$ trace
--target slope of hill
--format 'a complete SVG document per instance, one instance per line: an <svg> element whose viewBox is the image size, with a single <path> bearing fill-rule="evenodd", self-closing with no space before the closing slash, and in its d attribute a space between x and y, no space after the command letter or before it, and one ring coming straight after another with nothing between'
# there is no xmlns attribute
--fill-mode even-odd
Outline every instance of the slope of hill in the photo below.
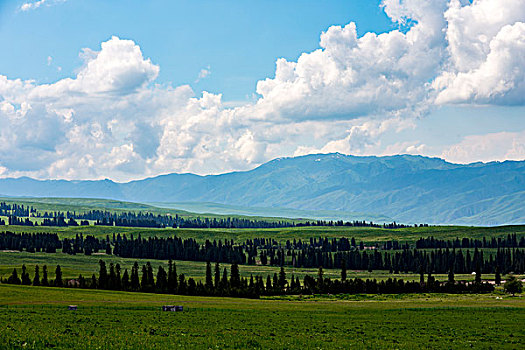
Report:
<svg viewBox="0 0 525 350"><path fill-rule="evenodd" d="M364 157L348 156L335 153L276 159L249 171L206 176L187 174L172 174L123 183L116 183L110 180L92 181L37 180L26 178L0 180L0 193L5 195L107 198L140 202L210 202L234 206L270 208L279 207L312 211L319 210L370 213L386 216L401 222L422 222L448 224L487 225L525 223L525 161L513 161L466 164L452 164L441 159L405 155L382 157Z"/></svg>

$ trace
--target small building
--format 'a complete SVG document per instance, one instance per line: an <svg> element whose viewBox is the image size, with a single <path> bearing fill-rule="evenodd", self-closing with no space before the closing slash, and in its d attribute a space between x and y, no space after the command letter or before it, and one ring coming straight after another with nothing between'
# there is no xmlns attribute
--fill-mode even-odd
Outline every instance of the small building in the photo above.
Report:
<svg viewBox="0 0 525 350"><path fill-rule="evenodd" d="M163 306L162 307L162 311L166 311L177 312L183 311L183 306L165 305Z"/></svg>
<svg viewBox="0 0 525 350"><path fill-rule="evenodd" d="M69 305L68 308L69 311L77 311L78 308L77 305Z"/></svg>

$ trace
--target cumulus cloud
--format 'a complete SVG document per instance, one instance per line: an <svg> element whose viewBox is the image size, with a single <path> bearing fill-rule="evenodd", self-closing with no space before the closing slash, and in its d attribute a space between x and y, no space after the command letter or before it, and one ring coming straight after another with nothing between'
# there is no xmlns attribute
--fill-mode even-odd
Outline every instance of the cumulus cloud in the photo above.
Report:
<svg viewBox="0 0 525 350"><path fill-rule="evenodd" d="M449 9L444 13L447 20L447 35L448 49L450 56L449 65L440 76L435 79L433 86L438 92L436 104L457 103L467 103L513 105L524 105L525 99L525 0L476 0L471 5L463 6L459 1L455 0L450 2Z"/></svg>
<svg viewBox="0 0 525 350"><path fill-rule="evenodd" d="M521 160L525 159L525 131L519 132L507 132L491 133L483 135L471 135L466 137L459 143L451 146L444 150L441 156L445 159L452 162L463 163L469 163L473 161L480 161L485 162L505 159L512 160Z"/></svg>
<svg viewBox="0 0 525 350"><path fill-rule="evenodd" d="M320 152L337 152L359 154L423 153L429 149L423 142L399 142L392 145L382 144L382 137L386 132L414 127L418 117L442 104L525 104L524 0L478 0L471 3L454 1L384 0L382 6L394 24L401 27L381 34L369 33L358 37L355 23L328 28L320 37L319 49L304 53L295 62L278 58L274 76L257 82L255 101L235 106L223 102L221 95L207 92L198 95L188 86L159 85L155 82L161 68L143 55L136 42L113 37L102 43L99 50L84 49L80 54L84 62L74 76L49 84L43 84L0 76L0 121L4 127L0 129L0 176L27 175L44 178L111 178L123 180L169 172L217 173L250 168L274 157ZM496 135L468 138L443 152L445 158L456 161L479 158L475 150L485 145L486 159L523 158L523 134L512 135ZM209 67L200 71L198 79L203 79L211 73ZM488 152L488 148L501 151Z"/></svg>
<svg viewBox="0 0 525 350"><path fill-rule="evenodd" d="M359 39L354 22L343 27L333 26L321 35L320 48L314 52L302 54L295 63L280 58L277 62L275 77L258 82L257 91L262 97L257 104L265 115L297 119L340 118L350 118L373 114L395 115L401 113L417 115L428 106L428 100L431 96L428 83L439 73L445 50L444 34L442 30L445 26L443 14L447 2L438 0L430 2L392 0L383 2L385 10L395 22L402 22L409 16L416 22L406 33L396 30L381 34L367 33Z"/></svg>

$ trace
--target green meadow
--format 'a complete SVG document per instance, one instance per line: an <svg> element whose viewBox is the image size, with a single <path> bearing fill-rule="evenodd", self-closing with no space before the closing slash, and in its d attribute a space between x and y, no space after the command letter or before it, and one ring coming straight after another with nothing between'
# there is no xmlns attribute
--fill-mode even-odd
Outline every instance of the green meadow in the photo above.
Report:
<svg viewBox="0 0 525 350"><path fill-rule="evenodd" d="M518 349L525 343L525 298L493 294L489 295L415 295L353 296L347 300L325 297L256 300L117 292L105 291L0 285L0 344L6 349L79 348L174 349L246 349L347 349L352 348L449 349L478 348ZM160 306L167 304L184 306L184 312L162 312ZM77 311L67 311L69 304L79 305Z"/></svg>
<svg viewBox="0 0 525 350"><path fill-rule="evenodd" d="M465 237L474 239L493 238L502 238L515 233L519 236L525 235L525 225L513 226L486 227L444 226L422 227L413 227L397 229L391 229L360 227L298 227L267 229L195 229L185 228L181 229L167 228L166 229L104 226L54 227L47 227L11 226L0 226L0 231L23 232L42 232L57 233L60 238L71 238L78 234L91 235L98 237L104 237L118 234L137 237L139 235L144 238L153 237L167 237L176 236L184 239L193 238L200 242L207 240L232 239L237 242L255 238L270 238L282 242L295 239L309 240L311 238L339 238L344 237L353 238L371 245L391 240L396 240L403 243L413 243L420 238L431 237L448 240Z"/></svg>

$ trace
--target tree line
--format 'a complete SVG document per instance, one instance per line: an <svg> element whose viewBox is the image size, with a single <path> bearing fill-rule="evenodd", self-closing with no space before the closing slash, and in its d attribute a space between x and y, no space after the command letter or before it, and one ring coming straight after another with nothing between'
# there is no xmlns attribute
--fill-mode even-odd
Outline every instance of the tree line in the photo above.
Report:
<svg viewBox="0 0 525 350"><path fill-rule="evenodd" d="M75 238L60 240L57 234L41 233L26 233L18 234L6 232L0 234L0 250L25 250L29 252L41 251L51 253L61 249L63 253L91 255L100 251L125 258L167 260L205 261L254 265L291 266L298 268L341 268L343 260L349 268L357 270L386 270L392 273L416 273L422 270L435 273L446 273L451 269L458 273L470 273L478 269L484 273L495 273L497 269L504 273L512 272L519 273L525 272L525 248L499 248L494 252L486 252L482 249L460 248L415 249L406 248L399 250L366 249L361 241L358 245L355 239L343 239L313 238L308 241L288 241L283 245L273 240L261 238L250 239L238 244L231 240L207 240L201 244L192 238L184 239L177 237L150 237L146 239L140 236L128 238L119 234L100 239L89 235L85 238L82 234L77 234Z"/></svg>
<svg viewBox="0 0 525 350"><path fill-rule="evenodd" d="M5 202L0 202L0 216L18 216L27 217L31 215L32 214L36 214L37 212L35 208L31 206L26 206L15 203L10 204Z"/></svg>
<svg viewBox="0 0 525 350"><path fill-rule="evenodd" d="M432 237L421 238L416 241L415 246L418 249L441 248L493 248L525 248L525 236L518 238L516 233L512 234L509 234L505 237L501 237L488 239L484 236L483 239L472 239L466 238L451 240L447 240L437 239L431 236Z"/></svg>
<svg viewBox="0 0 525 350"><path fill-rule="evenodd" d="M222 268L219 263L206 263L206 272L204 281L186 277L184 273L178 274L176 264L169 260L167 269L160 265L155 274L152 265L148 262L140 267L136 261L131 269L122 269L119 264L109 263L109 269L104 260L100 260L98 276L94 274L90 277L86 278L81 275L76 279L64 280L60 264L55 268L55 279L48 280L47 266L43 266L41 277L39 265L35 266L34 275L31 279L25 265L23 265L20 277L15 267L12 273L3 283L39 286L69 287L137 292L178 294L189 295L243 297L256 298L266 295L329 294L388 294L411 293L485 293L494 291L494 285L482 282L481 273L477 273L475 282L455 281L453 270L449 272L447 281L440 282L430 273L421 273L419 282L392 278L380 281L373 279L347 278L346 264L342 264L341 279L333 279L324 276L323 267L319 268L316 278L306 274L302 281L292 274L289 278L282 267L278 273L270 274L265 277L259 276L241 277L238 264L232 264L229 271L226 267Z"/></svg>
<svg viewBox="0 0 525 350"><path fill-rule="evenodd" d="M413 226L394 222L381 224L362 220L345 221L341 220L309 220L305 221L269 219L263 220L233 217L210 218L192 217L183 217L178 215L162 214L154 214L150 212L131 212L100 210L90 210L81 212L71 211L37 211L34 207L15 204L8 204L3 201L0 205L0 215L9 217L8 221L10 225L37 226L37 222L28 217L43 218L41 226L71 226L88 225L91 220L95 225L108 226L137 227L162 228L170 227L177 228L272 228L322 226L368 227L392 229L404 228ZM420 224L419 227L428 227L428 224ZM417 223L414 227L418 227Z"/></svg>

